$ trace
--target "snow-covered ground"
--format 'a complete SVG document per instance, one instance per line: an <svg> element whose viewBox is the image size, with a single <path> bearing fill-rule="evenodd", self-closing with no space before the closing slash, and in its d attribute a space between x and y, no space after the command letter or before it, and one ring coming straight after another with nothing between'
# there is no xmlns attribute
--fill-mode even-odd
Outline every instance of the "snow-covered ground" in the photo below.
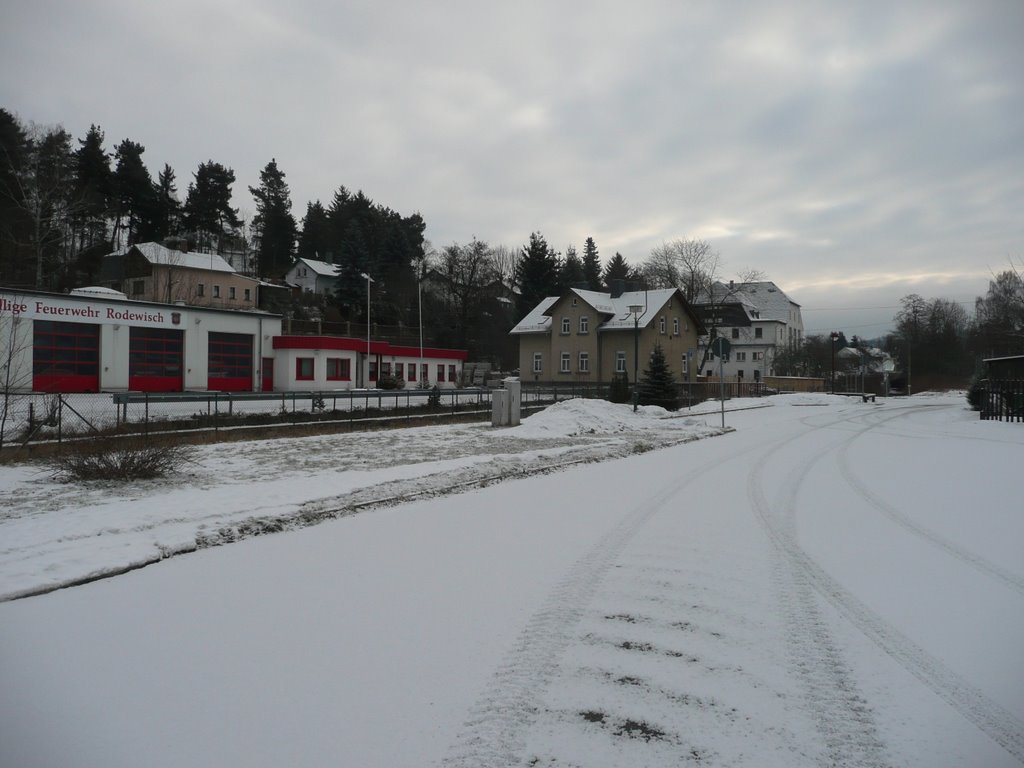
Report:
<svg viewBox="0 0 1024 768"><path fill-rule="evenodd" d="M730 402L724 432L713 403L705 416L584 401L563 402L506 430L464 425L212 446L200 449L183 476L158 483L84 486L61 483L40 467L0 467L0 595L32 594L165 558L156 565L79 586L0 604L0 765L590 766L1019 765L1024 762L1024 527L1017 473L1024 464L1024 428L976 419L958 394L867 403L820 394Z"/></svg>

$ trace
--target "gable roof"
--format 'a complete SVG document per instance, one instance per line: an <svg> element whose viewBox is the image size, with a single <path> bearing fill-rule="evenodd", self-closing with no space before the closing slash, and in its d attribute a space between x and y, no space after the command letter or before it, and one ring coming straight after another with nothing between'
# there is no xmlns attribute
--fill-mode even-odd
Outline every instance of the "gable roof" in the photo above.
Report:
<svg viewBox="0 0 1024 768"><path fill-rule="evenodd" d="M305 264L319 276L336 277L340 274L340 265L305 257L300 257L297 261Z"/></svg>
<svg viewBox="0 0 1024 768"><path fill-rule="evenodd" d="M509 332L515 334L547 332L551 329L550 309L565 296L575 295L606 318L598 325L598 331L634 329L634 318L629 306L641 306L644 310L636 317L640 327L646 327L677 292L681 301L700 332L703 328L703 323L677 289L661 289L625 292L615 298L608 293L573 288L561 296L546 297Z"/></svg>
<svg viewBox="0 0 1024 768"><path fill-rule="evenodd" d="M194 252L183 252L179 250L168 248L156 242L139 243L111 254L109 256L126 256L133 248L152 264L232 273L236 270L224 259L220 255Z"/></svg>

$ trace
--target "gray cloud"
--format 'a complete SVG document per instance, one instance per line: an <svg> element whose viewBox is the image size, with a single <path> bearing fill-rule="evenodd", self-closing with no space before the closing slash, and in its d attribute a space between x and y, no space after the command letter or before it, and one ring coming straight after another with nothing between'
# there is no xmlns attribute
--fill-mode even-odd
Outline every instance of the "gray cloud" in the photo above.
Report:
<svg viewBox="0 0 1024 768"><path fill-rule="evenodd" d="M606 257L619 250L636 264L663 239L706 236L721 253L727 270L760 267L806 306L893 306L906 292L967 297L984 292L989 275L1023 253L1024 101L1022 94L1024 7L1017 3L709 3L491 3L377 4L346 2L183 2L159 5L112 1L69 4L12 0L0 36L4 71L19 73L0 84L0 104L40 123L61 122L78 137L95 121L106 128L108 147L127 137L143 142L153 172L167 162L177 170L182 194L198 163L213 158L236 169L236 203L252 211L246 188L272 156L287 174L298 216L312 199L327 201L341 183L403 212L421 211L435 245L477 238L519 246L537 229L559 250L592 234Z"/></svg>

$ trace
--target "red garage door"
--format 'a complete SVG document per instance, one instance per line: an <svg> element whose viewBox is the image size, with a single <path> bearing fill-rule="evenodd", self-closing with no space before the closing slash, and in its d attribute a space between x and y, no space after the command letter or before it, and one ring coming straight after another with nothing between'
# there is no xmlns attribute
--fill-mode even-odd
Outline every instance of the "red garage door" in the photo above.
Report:
<svg viewBox="0 0 1024 768"><path fill-rule="evenodd" d="M33 329L33 389L37 391L70 393L99 391L99 325L36 320Z"/></svg>
<svg viewBox="0 0 1024 768"><path fill-rule="evenodd" d="M129 372L129 388L133 390L154 392L183 391L183 331L171 329L132 327L130 331Z"/></svg>
<svg viewBox="0 0 1024 768"><path fill-rule="evenodd" d="M253 391L253 336L249 334L235 334L211 332L208 338L208 386L209 390L234 391Z"/></svg>

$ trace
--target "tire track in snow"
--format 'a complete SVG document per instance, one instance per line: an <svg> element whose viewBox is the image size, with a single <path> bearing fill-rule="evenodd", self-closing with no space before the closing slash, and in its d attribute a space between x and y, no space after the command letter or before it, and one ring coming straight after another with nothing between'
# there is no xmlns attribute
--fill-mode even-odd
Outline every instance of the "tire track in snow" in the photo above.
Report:
<svg viewBox="0 0 1024 768"><path fill-rule="evenodd" d="M801 580L829 602L848 620L883 651L1012 755L1019 762L1024 763L1024 725L1012 714L932 656L875 613L864 603L833 578L800 548L796 537L795 522L795 504L797 495L811 470L834 447L825 452L819 452L794 470L787 480L775 512L764 494L763 474L769 457L761 458L751 475L748 486L755 511L762 524ZM867 425L861 432L865 432L885 423L888 419ZM859 437L859 432L842 440L846 445ZM907 414L899 413L891 417L898 418Z"/></svg>
<svg viewBox="0 0 1024 768"><path fill-rule="evenodd" d="M872 710L860 693L854 677L832 635L817 603L817 586L808 571L791 556L789 543L795 540L795 528L790 517L774 518L764 494L764 472L771 455L766 453L755 465L748 477L748 495L759 521L784 557L777 559L773 577L782 605L796 673L804 689L810 711L825 747L827 765L863 768L880 768L888 764L885 747L877 731ZM830 446L820 452L800 470L786 478L783 488L797 488L811 466L835 447ZM856 434L842 436L838 442L845 443L854 438Z"/></svg>
<svg viewBox="0 0 1024 768"><path fill-rule="evenodd" d="M629 513L572 566L567 574L550 593L541 608L531 618L472 708L441 765L451 768L498 768L520 764L527 730L539 714L544 688L557 670L561 657L573 638L571 630L577 625L608 570L637 533L674 498L690 484L700 480L707 471L722 464L720 459L713 459L691 468L672 482L634 506ZM801 432L795 431L781 438L778 433L734 453L730 459L767 450L786 443ZM845 416L811 428L824 429L846 422Z"/></svg>
<svg viewBox="0 0 1024 768"><path fill-rule="evenodd" d="M971 566L987 576L1024 595L1024 578L1013 573L962 547L915 521L892 505L880 498L862 481L853 473L848 453L852 440L840 448L838 455L839 469L844 479L869 505L900 526L955 558Z"/></svg>

